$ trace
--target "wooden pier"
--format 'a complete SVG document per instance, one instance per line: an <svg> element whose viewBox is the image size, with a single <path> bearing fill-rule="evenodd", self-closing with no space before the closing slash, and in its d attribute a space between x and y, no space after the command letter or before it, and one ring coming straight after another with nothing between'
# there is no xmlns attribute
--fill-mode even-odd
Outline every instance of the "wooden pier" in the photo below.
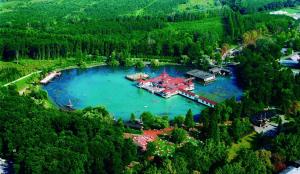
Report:
<svg viewBox="0 0 300 174"><path fill-rule="evenodd" d="M45 78L40 81L40 83L45 85L46 84L47 84L54 78L61 75L61 72L57 72L55 71L53 72L52 72L45 77Z"/></svg>

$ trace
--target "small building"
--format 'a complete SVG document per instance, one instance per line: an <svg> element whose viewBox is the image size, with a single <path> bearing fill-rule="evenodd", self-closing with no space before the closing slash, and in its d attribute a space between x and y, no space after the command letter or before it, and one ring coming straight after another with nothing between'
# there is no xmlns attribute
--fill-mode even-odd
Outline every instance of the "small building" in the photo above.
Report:
<svg viewBox="0 0 300 174"><path fill-rule="evenodd" d="M194 82L193 84L194 77L188 78L184 78L172 77L164 71L162 74L156 77L148 79L149 80L138 80L137 87L142 88L154 94L156 94L165 98L169 98L178 94L194 101L205 105L210 107L214 107L217 103L204 97L196 95L195 93L191 92L194 88ZM203 76L203 77L206 83L207 82L214 79L210 79L210 77L215 78L215 75L204 72L205 73L209 75L207 77Z"/></svg>
<svg viewBox="0 0 300 174"><path fill-rule="evenodd" d="M271 110L262 111L256 114L251 117L251 122L255 125L261 127L265 125L270 119L276 116L277 116L277 111L273 109Z"/></svg>
<svg viewBox="0 0 300 174"><path fill-rule="evenodd" d="M300 57L299 54L295 54L293 55L288 59L294 61L295 62L299 62L300 61Z"/></svg>
<svg viewBox="0 0 300 174"><path fill-rule="evenodd" d="M142 130L143 128L143 124L136 122L132 122L128 121L124 123L125 126L130 128L138 130Z"/></svg>
<svg viewBox="0 0 300 174"><path fill-rule="evenodd" d="M221 68L217 67L213 67L215 68L210 68L209 71L211 73L217 75L215 74L220 74Z"/></svg>
<svg viewBox="0 0 300 174"><path fill-rule="evenodd" d="M209 69L209 71L211 74L218 75L223 75L224 76L231 75L231 71L228 69L218 67L214 67L214 68Z"/></svg>
<svg viewBox="0 0 300 174"><path fill-rule="evenodd" d="M185 74L190 77L194 77L197 81L198 80L203 83L207 83L212 82L216 80L216 76L213 74L203 71L196 69L189 71Z"/></svg>
<svg viewBox="0 0 300 174"><path fill-rule="evenodd" d="M151 92L159 95L165 98L169 98L173 96L178 94L179 90L182 89L189 91L193 90L194 88L194 83L191 81L194 80L190 78L188 79L175 77L171 77L170 75L165 72L163 72L163 73L156 77L148 79L149 80L139 80L137 86L140 88L142 88Z"/></svg>

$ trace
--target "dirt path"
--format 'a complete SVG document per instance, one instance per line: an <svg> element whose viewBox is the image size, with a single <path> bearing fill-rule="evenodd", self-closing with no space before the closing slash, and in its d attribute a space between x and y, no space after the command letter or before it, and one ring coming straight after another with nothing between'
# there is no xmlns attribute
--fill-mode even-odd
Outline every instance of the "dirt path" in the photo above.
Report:
<svg viewBox="0 0 300 174"><path fill-rule="evenodd" d="M15 80L4 85L2 86L4 87L9 86L7 85L13 84L28 77L32 76L32 75L41 73L43 71L37 71L32 73L31 73L27 75Z"/></svg>

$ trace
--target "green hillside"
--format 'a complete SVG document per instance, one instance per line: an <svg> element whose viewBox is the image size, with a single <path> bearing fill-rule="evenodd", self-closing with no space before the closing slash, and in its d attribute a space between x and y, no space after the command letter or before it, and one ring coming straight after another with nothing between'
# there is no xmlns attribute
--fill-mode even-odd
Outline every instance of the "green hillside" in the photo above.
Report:
<svg viewBox="0 0 300 174"><path fill-rule="evenodd" d="M263 14L259 15L242 15L229 7L231 4L226 1L210 0L140 0L138 1L128 0L30 0L24 1L16 0L0 2L0 51L3 59L10 60L20 56L36 59L67 57L82 57L82 55L98 55L109 56L114 51L120 53L126 57L141 57L145 56L158 57L179 57L182 55L191 55L194 49L191 45L198 45L194 48L204 50L202 54L213 55L213 50L224 42L231 42L241 37L244 32L258 27L263 28L269 28L271 32L279 31L288 26L288 21L284 17L272 16ZM201 42L201 48L199 46L197 42ZM267 22L263 21L268 18Z"/></svg>
<svg viewBox="0 0 300 174"><path fill-rule="evenodd" d="M20 15L24 15L29 16L33 13L36 16L50 18L57 17L65 19L78 17L83 16L88 16L91 18L95 17L103 19L108 18L119 16L128 15L150 15L169 14L180 10L181 11L191 10L197 6L198 7L203 9L207 7L216 7L213 0L206 2L206 0L100 0L102 1L94 0L80 0L82 1L74 0L29 0L25 1L13 0L14 1L3 2L0 5L0 12L2 17L6 16L7 17L16 18ZM10 15L18 13L15 17L10 16Z"/></svg>

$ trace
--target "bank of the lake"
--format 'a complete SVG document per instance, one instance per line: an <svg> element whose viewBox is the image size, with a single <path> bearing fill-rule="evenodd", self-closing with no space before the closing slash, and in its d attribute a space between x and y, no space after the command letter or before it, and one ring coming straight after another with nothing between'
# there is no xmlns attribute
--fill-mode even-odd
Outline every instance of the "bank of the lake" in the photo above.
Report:
<svg viewBox="0 0 300 174"><path fill-rule="evenodd" d="M169 99L165 99L136 87L134 82L129 81L125 79L125 75L137 72L145 72L152 77L156 76L165 70L172 76L178 76L182 77L189 68L180 66L169 66L171 65L155 68L145 67L144 69L140 70L133 67L127 68L120 67L114 68L106 66L97 66L92 68L80 69L68 69L62 71L62 75L44 87L44 88L48 93L51 100L61 107L67 104L70 99L76 109L82 109L89 106L104 106L117 118L129 119L131 113L140 114L145 111L149 111L159 115L167 115L171 118L177 115L185 114L188 109L192 109L195 114L207 107L180 96L175 96ZM242 90L237 87L236 85L235 76L227 78L225 77L218 77L217 81L211 84L206 86L196 83L196 87L195 92L208 97L218 102L222 101L227 98L234 97L232 96L239 97L242 95Z"/></svg>

